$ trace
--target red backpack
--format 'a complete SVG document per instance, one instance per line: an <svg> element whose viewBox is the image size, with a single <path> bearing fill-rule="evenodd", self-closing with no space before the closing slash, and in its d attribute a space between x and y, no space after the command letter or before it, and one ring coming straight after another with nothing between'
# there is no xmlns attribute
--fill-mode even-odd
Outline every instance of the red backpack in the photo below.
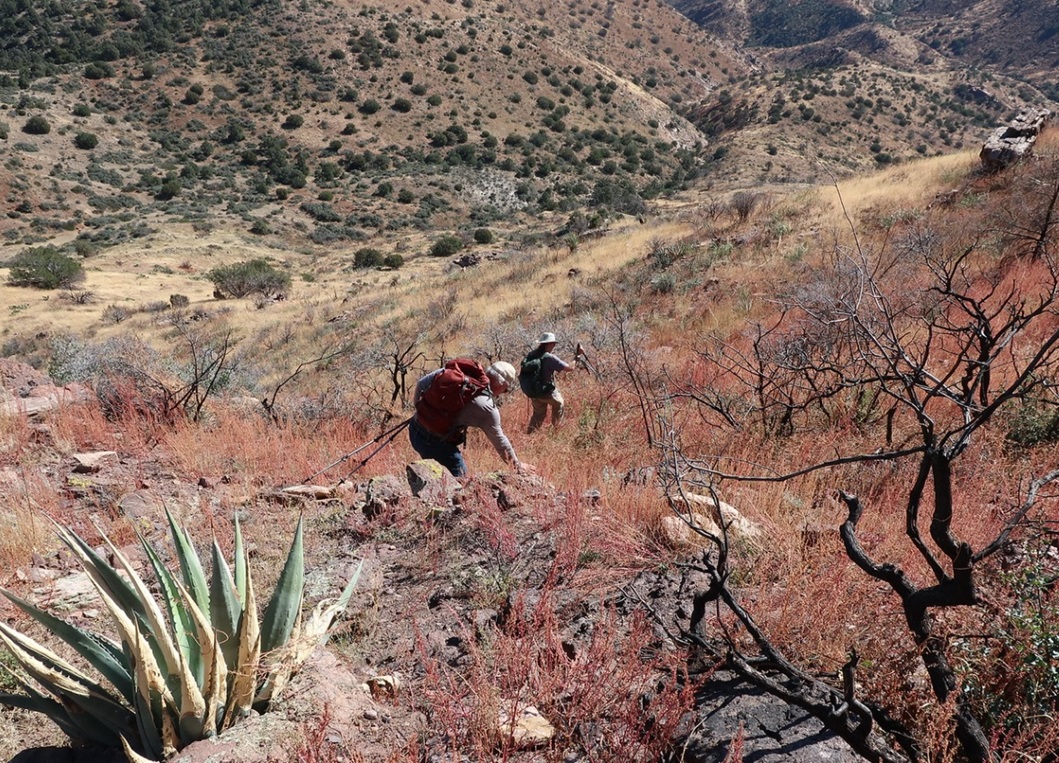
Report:
<svg viewBox="0 0 1059 763"><path fill-rule="evenodd" d="M457 415L473 398L489 389L490 381L483 367L475 360L464 358L458 358L446 362L441 372L436 375L416 406L416 419L420 425L430 432L444 439L449 439L458 434L456 420Z"/></svg>

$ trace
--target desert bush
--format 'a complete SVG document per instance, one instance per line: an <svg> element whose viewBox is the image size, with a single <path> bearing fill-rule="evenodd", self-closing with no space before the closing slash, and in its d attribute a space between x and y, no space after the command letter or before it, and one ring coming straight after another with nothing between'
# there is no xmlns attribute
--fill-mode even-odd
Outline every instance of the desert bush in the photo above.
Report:
<svg viewBox="0 0 1059 763"><path fill-rule="evenodd" d="M451 256L460 251L463 247L463 242L459 237L453 236L445 236L435 241L429 252L432 257L442 257Z"/></svg>
<svg viewBox="0 0 1059 763"><path fill-rule="evenodd" d="M82 290L76 291L67 289L60 292L59 299L73 304L84 305L94 302L96 296L94 292L87 290Z"/></svg>
<svg viewBox="0 0 1059 763"><path fill-rule="evenodd" d="M94 62L84 66L83 74L86 79L97 80L112 77L114 73L113 67L104 62Z"/></svg>
<svg viewBox="0 0 1059 763"><path fill-rule="evenodd" d="M734 194L731 199L730 204L731 208L740 222L747 221L760 202L760 195L756 193L740 191Z"/></svg>
<svg viewBox="0 0 1059 763"><path fill-rule="evenodd" d="M105 685L6 623L0 623L0 640L47 694L27 688L28 693L3 695L3 704L45 714L75 742L124 749L130 760L159 760L195 741L222 733L253 710L262 712L326 635L335 617L344 610L360 575L359 567L335 603L321 602L303 624L301 614L304 584L303 528L300 520L276 586L259 621L247 549L237 520L234 529L234 568L228 565L215 539L212 546L211 574L208 580L189 533L167 512L175 554L180 566L179 577L165 566L158 551L144 537L140 540L156 581L156 595L125 556L104 534L103 541L115 567L70 528L59 527L58 536L85 570L115 622L121 641L121 646L44 611L8 591L0 589L18 608L87 661L110 685Z"/></svg>
<svg viewBox="0 0 1059 763"><path fill-rule="evenodd" d="M50 133L51 126L47 119L41 115L34 115L27 120L22 129L23 133L34 135L44 135Z"/></svg>
<svg viewBox="0 0 1059 763"><path fill-rule="evenodd" d="M182 189L181 182L176 178L167 178L160 186L156 194L156 199L164 201L171 200L179 195Z"/></svg>
<svg viewBox="0 0 1059 763"><path fill-rule="evenodd" d="M25 286L43 289L55 289L70 286L83 278L83 268L80 263L50 246L27 249L14 256L9 262L9 284L16 286Z"/></svg>
<svg viewBox="0 0 1059 763"><path fill-rule="evenodd" d="M317 221L324 222L337 222L342 220L342 216L338 212L331 204L324 202L305 202L300 205L300 209Z"/></svg>
<svg viewBox="0 0 1059 763"><path fill-rule="evenodd" d="M357 268L366 268L377 267L383 263L383 255L381 251L375 248L366 247L357 250L354 255L354 266Z"/></svg>
<svg viewBox="0 0 1059 763"><path fill-rule="evenodd" d="M78 149L87 150L94 149L98 144L98 138L95 134L88 132L77 132L74 139L74 144Z"/></svg>
<svg viewBox="0 0 1059 763"><path fill-rule="evenodd" d="M116 304L110 304L102 310L101 319L106 324L116 325L128 319L132 315L132 311L125 307L120 306Z"/></svg>
<svg viewBox="0 0 1059 763"><path fill-rule="evenodd" d="M229 296L239 298L254 294L261 294L267 296L276 296L285 294L291 283L290 275L279 271L263 258L256 259L213 268L206 275L207 279L213 283L218 291Z"/></svg>

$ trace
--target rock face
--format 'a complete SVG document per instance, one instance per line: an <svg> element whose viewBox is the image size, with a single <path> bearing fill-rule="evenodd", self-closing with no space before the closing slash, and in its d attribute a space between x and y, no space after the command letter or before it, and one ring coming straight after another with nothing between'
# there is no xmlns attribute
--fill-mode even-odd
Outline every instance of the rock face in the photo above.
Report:
<svg viewBox="0 0 1059 763"><path fill-rule="evenodd" d="M1047 109L1024 109L1006 126L997 129L986 142L980 152L980 159L984 169L990 172L999 171L1017 162L1031 151L1036 140L1050 118L1051 112Z"/></svg>
<svg viewBox="0 0 1059 763"><path fill-rule="evenodd" d="M741 736L742 760L765 763L856 763L863 760L840 739L828 733L820 722L799 709L786 704L745 683L727 671L718 671L700 691L696 725L685 746L683 760L687 763L721 763L733 759L730 755L734 740Z"/></svg>

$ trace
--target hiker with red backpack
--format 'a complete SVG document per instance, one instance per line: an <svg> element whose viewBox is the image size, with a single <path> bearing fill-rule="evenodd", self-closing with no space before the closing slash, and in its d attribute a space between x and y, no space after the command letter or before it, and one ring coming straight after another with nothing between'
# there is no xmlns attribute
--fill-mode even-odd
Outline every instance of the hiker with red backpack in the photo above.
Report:
<svg viewBox="0 0 1059 763"><path fill-rule="evenodd" d="M456 477L466 476L467 467L459 447L465 442L467 429L471 427L481 429L501 457L521 473L531 469L519 461L512 445L502 429L496 398L510 390L517 380L516 371L510 363L499 361L484 369L474 360L462 358L448 361L445 366L420 378L416 385L414 396L415 413L409 424L409 441L420 456L438 461Z"/></svg>

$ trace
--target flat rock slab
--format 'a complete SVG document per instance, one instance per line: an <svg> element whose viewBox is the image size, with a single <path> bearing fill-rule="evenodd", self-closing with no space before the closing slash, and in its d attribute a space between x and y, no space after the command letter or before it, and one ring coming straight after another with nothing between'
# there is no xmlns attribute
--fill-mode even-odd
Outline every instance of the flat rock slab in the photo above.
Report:
<svg viewBox="0 0 1059 763"><path fill-rule="evenodd" d="M116 451L98 451L94 452L73 454L73 458L75 462L73 472L81 474L90 474L99 472L105 464L117 462L118 458Z"/></svg>
<svg viewBox="0 0 1059 763"><path fill-rule="evenodd" d="M743 735L743 760L759 763L862 763L862 759L842 740L823 727L816 719L748 684L733 674L721 670L700 690L697 707L698 725L687 743L685 763L723 763L741 726Z"/></svg>

